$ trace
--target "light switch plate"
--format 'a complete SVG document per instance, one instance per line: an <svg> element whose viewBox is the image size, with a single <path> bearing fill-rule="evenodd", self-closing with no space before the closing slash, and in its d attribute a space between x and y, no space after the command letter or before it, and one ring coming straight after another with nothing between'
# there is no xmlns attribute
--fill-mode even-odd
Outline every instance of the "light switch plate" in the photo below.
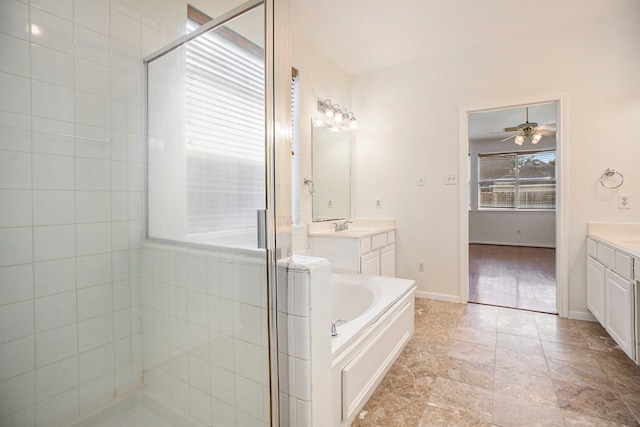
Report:
<svg viewBox="0 0 640 427"><path fill-rule="evenodd" d="M448 173L446 174L445 175L445 185L457 185L458 183L458 178L456 173Z"/></svg>

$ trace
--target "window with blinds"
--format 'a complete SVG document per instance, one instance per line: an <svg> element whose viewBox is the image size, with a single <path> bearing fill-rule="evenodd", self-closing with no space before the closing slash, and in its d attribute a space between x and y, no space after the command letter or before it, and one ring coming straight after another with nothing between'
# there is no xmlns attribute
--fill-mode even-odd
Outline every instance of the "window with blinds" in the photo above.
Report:
<svg viewBox="0 0 640 427"><path fill-rule="evenodd" d="M185 136L187 211L187 233L194 234L256 228L256 210L265 208L265 163L264 54L263 49L227 27L222 27L199 37L188 44L185 54L185 90L186 112ZM188 31L196 29L200 24L189 19L187 27Z"/></svg>
<svg viewBox="0 0 640 427"><path fill-rule="evenodd" d="M556 151L546 151L542 152L529 152L478 155L478 208L483 209L555 209L556 205Z"/></svg>

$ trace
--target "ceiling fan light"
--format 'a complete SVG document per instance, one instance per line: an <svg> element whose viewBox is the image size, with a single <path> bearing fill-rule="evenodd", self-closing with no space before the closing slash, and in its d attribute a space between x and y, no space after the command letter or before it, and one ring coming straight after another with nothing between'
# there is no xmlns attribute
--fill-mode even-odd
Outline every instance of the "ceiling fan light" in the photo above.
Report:
<svg viewBox="0 0 640 427"><path fill-rule="evenodd" d="M514 142L518 145L523 145L525 138L523 134L519 134L515 137Z"/></svg>
<svg viewBox="0 0 640 427"><path fill-rule="evenodd" d="M531 143L533 144L537 144L542 139L542 135L540 132L536 132L532 134L531 139Z"/></svg>

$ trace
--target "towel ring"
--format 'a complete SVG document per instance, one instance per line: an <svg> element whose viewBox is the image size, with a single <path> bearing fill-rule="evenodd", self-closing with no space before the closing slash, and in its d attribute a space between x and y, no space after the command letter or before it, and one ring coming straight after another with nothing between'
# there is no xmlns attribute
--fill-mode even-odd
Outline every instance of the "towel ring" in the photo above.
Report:
<svg viewBox="0 0 640 427"><path fill-rule="evenodd" d="M601 185L605 188L610 189L616 189L620 187L624 182L624 176L619 172L612 168L607 168L601 176L599 181ZM613 186L609 186L605 184L604 180L605 178L615 176L613 175L617 175L620 177L620 181L617 185Z"/></svg>

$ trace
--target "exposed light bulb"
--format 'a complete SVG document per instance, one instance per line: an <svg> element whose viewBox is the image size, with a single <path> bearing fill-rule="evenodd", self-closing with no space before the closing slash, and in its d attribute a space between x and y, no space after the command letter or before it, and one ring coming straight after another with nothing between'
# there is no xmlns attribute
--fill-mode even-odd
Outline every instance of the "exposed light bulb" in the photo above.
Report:
<svg viewBox="0 0 640 427"><path fill-rule="evenodd" d="M531 137L531 143L533 144L537 144L542 138L542 134L538 132L535 132Z"/></svg>
<svg viewBox="0 0 640 427"><path fill-rule="evenodd" d="M336 133L340 131L341 130L337 127L333 126L330 128L330 132Z"/></svg>
<svg viewBox="0 0 640 427"><path fill-rule="evenodd" d="M334 112L332 108L330 107L329 107L325 109L325 115L328 117L332 117L334 116Z"/></svg>
<svg viewBox="0 0 640 427"><path fill-rule="evenodd" d="M523 145L525 138L522 134L518 134L515 138L514 142L518 145Z"/></svg>
<svg viewBox="0 0 640 427"><path fill-rule="evenodd" d="M349 128L353 130L358 129L358 125L356 120L355 118L351 118L349 126Z"/></svg>
<svg viewBox="0 0 640 427"><path fill-rule="evenodd" d="M342 123L343 119L343 113L341 111L337 111L334 116L335 121L339 123Z"/></svg>
<svg viewBox="0 0 640 427"><path fill-rule="evenodd" d="M315 120L314 118L313 125L316 127L322 127L324 124L325 123L321 120L317 118Z"/></svg>

